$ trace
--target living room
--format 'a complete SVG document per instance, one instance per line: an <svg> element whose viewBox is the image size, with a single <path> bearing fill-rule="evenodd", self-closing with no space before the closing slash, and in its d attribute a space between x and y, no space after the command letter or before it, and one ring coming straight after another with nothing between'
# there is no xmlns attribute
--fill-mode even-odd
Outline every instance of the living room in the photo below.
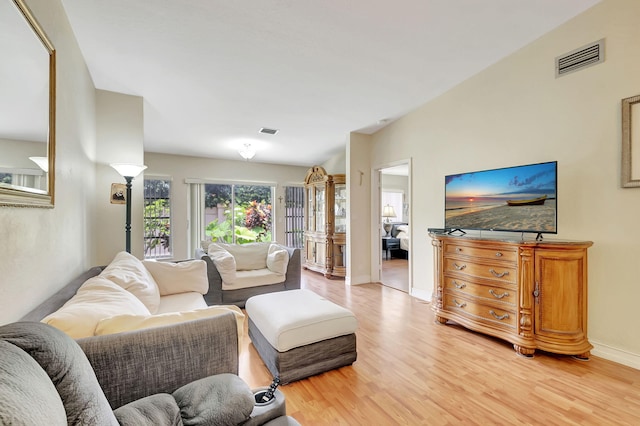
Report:
<svg viewBox="0 0 640 426"><path fill-rule="evenodd" d="M621 100L640 94L640 57L636 54L640 33L635 17L640 16L640 4L633 0L605 0L370 136L356 132L346 135L346 151L335 154L339 161L320 162L332 173L346 172L350 206L375 206L371 189L376 183L371 171L404 160L411 162L412 287L409 292L420 300L430 300L433 287L433 250L426 228L443 226L444 176L453 173L548 161L558 161L559 202L558 235L544 238L594 241L589 251L588 333L593 355L640 369L640 319L635 313L635 302L640 296L638 283L640 251L638 217L640 198L639 188L621 188ZM121 179L107 164L114 162L137 162L149 165L148 174L173 176L176 204L185 210L175 224L184 223L173 234L186 234L187 187L181 184L184 177L210 179L218 168L230 179L252 180L269 173L268 181L281 184L301 182L307 168L188 157L145 152L142 134L143 98L96 90L60 1L33 0L28 3L57 48L57 100L55 209L0 207L0 237L8 251L0 260L0 324L15 321L88 267L108 262L123 245L123 210L106 199L110 184ZM350 209L347 283L353 286L372 282L380 251L373 209ZM557 79L552 65L556 56L605 37L606 41L605 62ZM175 241L175 258L192 257L186 238ZM139 226L134 225L134 255L142 254ZM133 199L141 199L141 186L134 180ZM197 165L198 176L178 172ZM141 217L141 207L134 208L134 217Z"/></svg>

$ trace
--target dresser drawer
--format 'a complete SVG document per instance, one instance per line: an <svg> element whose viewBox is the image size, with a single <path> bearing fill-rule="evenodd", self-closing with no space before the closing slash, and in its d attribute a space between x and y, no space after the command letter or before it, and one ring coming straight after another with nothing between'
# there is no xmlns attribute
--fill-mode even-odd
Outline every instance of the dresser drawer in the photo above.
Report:
<svg viewBox="0 0 640 426"><path fill-rule="evenodd" d="M464 298L454 294L443 294L443 307L445 311L454 312L475 320L480 319L485 320L493 324L505 327L513 330L516 326L516 316L515 312L492 306Z"/></svg>
<svg viewBox="0 0 640 426"><path fill-rule="evenodd" d="M463 260L459 258L454 258L444 257L444 273L445 275L450 272L459 273L475 277L485 278L494 280L498 280L509 283L516 284L516 266L509 267L493 264L489 264L479 263Z"/></svg>
<svg viewBox="0 0 640 426"><path fill-rule="evenodd" d="M517 262L517 252L515 248L506 247L502 248L478 247L449 243L445 243L444 250L444 255L461 255L494 260L499 260L513 262Z"/></svg>
<svg viewBox="0 0 640 426"><path fill-rule="evenodd" d="M478 298L483 298L489 301L497 301L515 306L517 303L517 294L516 287L510 285L504 286L509 288L479 284L468 281L450 277L445 277L444 288L445 291L451 293L460 293Z"/></svg>

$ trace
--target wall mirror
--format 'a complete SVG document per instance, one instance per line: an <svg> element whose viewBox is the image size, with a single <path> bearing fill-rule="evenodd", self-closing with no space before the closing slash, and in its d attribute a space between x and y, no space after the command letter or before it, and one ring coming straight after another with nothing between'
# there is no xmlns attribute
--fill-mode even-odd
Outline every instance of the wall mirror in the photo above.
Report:
<svg viewBox="0 0 640 426"><path fill-rule="evenodd" d="M0 63L0 206L43 207L54 207L55 153L55 49L43 30L23 0L0 0L0 51L3 59Z"/></svg>

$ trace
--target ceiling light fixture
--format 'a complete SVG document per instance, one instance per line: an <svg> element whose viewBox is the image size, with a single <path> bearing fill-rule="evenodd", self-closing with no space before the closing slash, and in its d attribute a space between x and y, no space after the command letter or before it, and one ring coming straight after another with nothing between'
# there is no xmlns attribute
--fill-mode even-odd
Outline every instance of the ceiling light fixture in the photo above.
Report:
<svg viewBox="0 0 640 426"><path fill-rule="evenodd" d="M256 153L255 149L251 146L251 144L246 143L243 148L239 151L240 156L244 158L244 159L248 161L254 157Z"/></svg>

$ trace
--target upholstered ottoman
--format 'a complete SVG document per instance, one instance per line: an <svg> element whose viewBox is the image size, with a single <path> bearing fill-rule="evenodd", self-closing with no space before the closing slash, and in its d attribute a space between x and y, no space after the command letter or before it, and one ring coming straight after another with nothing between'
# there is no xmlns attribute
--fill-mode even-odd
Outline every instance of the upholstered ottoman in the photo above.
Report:
<svg viewBox="0 0 640 426"><path fill-rule="evenodd" d="M269 370L274 377L278 376L282 384L294 381L333 369L352 364L356 359L356 337L357 321L352 312L329 301L309 290L300 289L252 296L246 302L245 308L249 321L249 335L253 344Z"/></svg>

